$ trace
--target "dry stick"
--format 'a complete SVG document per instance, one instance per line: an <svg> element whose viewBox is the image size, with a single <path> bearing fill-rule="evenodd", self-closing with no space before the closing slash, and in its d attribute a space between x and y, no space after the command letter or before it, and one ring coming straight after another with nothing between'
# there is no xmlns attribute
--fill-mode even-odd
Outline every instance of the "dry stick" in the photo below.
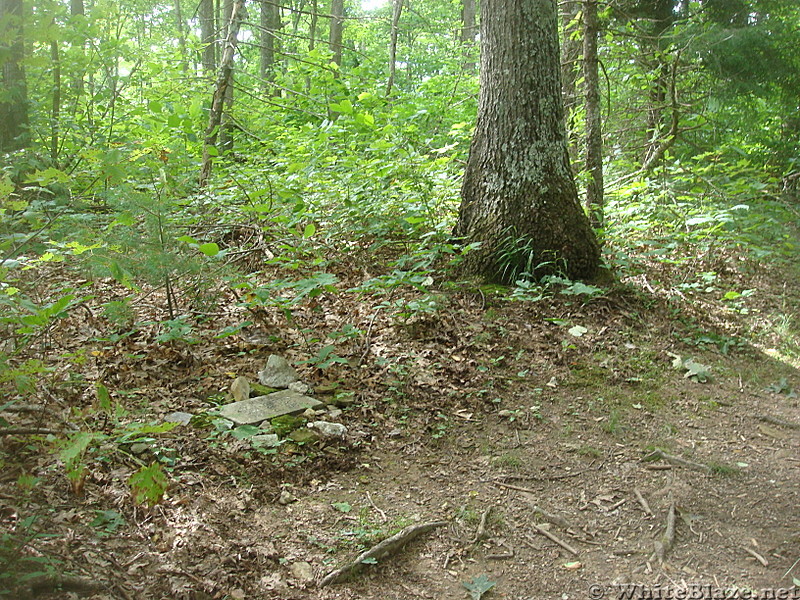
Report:
<svg viewBox="0 0 800 600"><path fill-rule="evenodd" d="M514 485L512 484L507 484L500 482L494 481L493 484L500 487L511 489L524 492L534 494L538 492L532 489Z"/></svg>
<svg viewBox="0 0 800 600"><path fill-rule="evenodd" d="M765 567L768 567L769 563L765 558L753 550L745 546L743 549Z"/></svg>
<svg viewBox="0 0 800 600"><path fill-rule="evenodd" d="M563 548L572 554L576 556L580 553L568 544L560 539L556 536L545 529L536 524L532 524L533 528L540 534L543 535Z"/></svg>
<svg viewBox="0 0 800 600"><path fill-rule="evenodd" d="M565 530L568 530L572 528L569 522L561 516L547 512L537 505L531 503L531 509L549 523L553 524Z"/></svg>
<svg viewBox="0 0 800 600"><path fill-rule="evenodd" d="M491 507L482 513L479 524L474 537L471 543L476 544L486 537L486 523L489 515L491 511Z"/></svg>
<svg viewBox="0 0 800 600"><path fill-rule="evenodd" d="M342 581L350 576L355 574L364 566L365 562L371 559L379 560L398 551L403 546L415 538L436 528L447 525L448 521L438 521L409 526L393 536L382 541L368 550L359 555L356 559L342 567L333 571L320 580L318 586L322 587Z"/></svg>
<svg viewBox="0 0 800 600"><path fill-rule="evenodd" d="M673 499L670 505L669 511L667 516L666 527L661 539L654 542L654 552L651 556L650 560L657 558L659 563L663 563L666 555L671 549L674 543L675 531L675 503Z"/></svg>
<svg viewBox="0 0 800 600"><path fill-rule="evenodd" d="M54 435L58 433L57 431L52 429L46 428L8 428L4 429L0 429L0 436L13 435L22 435L45 434L52 434Z"/></svg>
<svg viewBox="0 0 800 600"><path fill-rule="evenodd" d="M378 512L381 518L382 522L386 522L387 518L386 513L376 506L371 497L370 493L368 491L366 494L368 500L370 504L376 512Z"/></svg>
<svg viewBox="0 0 800 600"><path fill-rule="evenodd" d="M765 422L791 429L800 429L800 424L780 418L767 415L762 415L758 417L758 419Z"/></svg>
<svg viewBox="0 0 800 600"><path fill-rule="evenodd" d="M644 462L658 460L664 460L675 465L682 466L694 470L702 471L707 473L711 473L711 468L707 465L686 460L676 456L668 454L661 450L657 449L641 459Z"/></svg>
<svg viewBox="0 0 800 600"><path fill-rule="evenodd" d="M646 513L651 516L654 516L652 511L648 503L639 490L635 487L634 493L638 501Z"/></svg>

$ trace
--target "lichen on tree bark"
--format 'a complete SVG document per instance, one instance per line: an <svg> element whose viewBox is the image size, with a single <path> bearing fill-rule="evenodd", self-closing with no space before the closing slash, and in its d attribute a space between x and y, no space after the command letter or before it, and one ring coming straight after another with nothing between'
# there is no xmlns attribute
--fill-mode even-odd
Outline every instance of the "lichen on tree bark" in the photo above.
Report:
<svg viewBox="0 0 800 600"><path fill-rule="evenodd" d="M462 202L455 234L469 242L480 242L481 246L467 255L464 264L467 271L495 281L510 283L524 273L537 275L559 272L573 278L591 278L598 269L600 252L594 233L580 204L569 164L561 90L556 5L552 0L484 0L481 28L481 88L478 119L462 187Z"/></svg>

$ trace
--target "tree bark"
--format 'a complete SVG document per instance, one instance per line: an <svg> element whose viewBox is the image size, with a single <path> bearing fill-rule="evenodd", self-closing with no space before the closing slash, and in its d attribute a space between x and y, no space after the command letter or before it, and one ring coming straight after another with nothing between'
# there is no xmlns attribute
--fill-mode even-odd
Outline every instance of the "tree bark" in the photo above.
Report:
<svg viewBox="0 0 800 600"><path fill-rule="evenodd" d="M275 61L277 41L276 34L281 26L281 19L280 6L277 0L261 0L260 57L260 76L263 87L274 80L276 60Z"/></svg>
<svg viewBox="0 0 800 600"><path fill-rule="evenodd" d="M561 58L562 95L564 103L568 144L571 159L573 163L578 162L579 157L577 127L577 110L579 101L577 85L581 50L581 42L575 36L580 8L579 0L572 0L559 5L559 16L561 23L562 39Z"/></svg>
<svg viewBox="0 0 800 600"><path fill-rule="evenodd" d="M393 6L393 13L390 36L389 61L389 75L387 83L386 96L390 95L394 84L396 71L396 62L399 24L404 0L392 0Z"/></svg>
<svg viewBox="0 0 800 600"><path fill-rule="evenodd" d="M344 20L344 0L331 0L330 10L331 12L331 17L329 35L329 48L333 55L332 60L337 66L341 66L343 49L342 44Z"/></svg>
<svg viewBox="0 0 800 600"><path fill-rule="evenodd" d="M199 9L199 18L201 29L201 40L203 45L202 60L203 71L206 75L213 73L216 69L216 40L215 11L214 0L200 0Z"/></svg>
<svg viewBox="0 0 800 600"><path fill-rule="evenodd" d="M0 0L0 38L7 47L5 59L2 63L2 72L0 76L0 87L3 91L4 98L0 103L0 152L7 152L26 147L28 130L28 99L25 73L23 64L24 50L23 0Z"/></svg>
<svg viewBox="0 0 800 600"><path fill-rule="evenodd" d="M227 33L215 89L209 114L209 120L205 134L202 165L199 177L199 187L204 188L211 173L215 151L218 136L221 126L224 104L228 89L232 84L232 78L234 58L238 43L237 38L241 22L244 16L244 0L234 0L229 23L226 29Z"/></svg>
<svg viewBox="0 0 800 600"><path fill-rule="evenodd" d="M223 154L227 154L233 150L233 125L231 119L230 113L232 109L234 100L234 72L232 66L229 72L229 80L225 90L224 104L221 119L218 147ZM233 25L232 20L232 16L234 8L234 0L224 0L223 9L223 22L226 24L224 32L224 39L226 44L229 43L229 30ZM221 55L226 52L226 48L222 48ZM237 44L236 35L232 43ZM236 28L238 33L239 23L237 23ZM244 13L244 8L242 8L242 13ZM240 16L243 18L244 14Z"/></svg>
<svg viewBox="0 0 800 600"><path fill-rule="evenodd" d="M477 123L462 186L462 202L454 234L468 243L480 242L480 246L466 254L463 264L465 271L501 283L514 283L520 276L560 273L574 279L591 278L598 271L600 252L594 233L579 201L568 158L561 89L557 12L555 0L485 0L482 5L481 34L481 85Z"/></svg>
<svg viewBox="0 0 800 600"><path fill-rule="evenodd" d="M585 108L586 140L585 167L589 175L586 191L586 203L592 225L596 228L602 228L604 223L604 202L602 150L602 125L600 99L597 42L600 28L597 11L597 0L584 0L583 11L584 22L583 69L585 96Z"/></svg>
<svg viewBox="0 0 800 600"><path fill-rule="evenodd" d="M472 58L472 52L476 37L477 32L476 25L476 0L462 0L462 25L460 37L463 47L463 52L465 60L464 69L468 71L475 71L476 64Z"/></svg>

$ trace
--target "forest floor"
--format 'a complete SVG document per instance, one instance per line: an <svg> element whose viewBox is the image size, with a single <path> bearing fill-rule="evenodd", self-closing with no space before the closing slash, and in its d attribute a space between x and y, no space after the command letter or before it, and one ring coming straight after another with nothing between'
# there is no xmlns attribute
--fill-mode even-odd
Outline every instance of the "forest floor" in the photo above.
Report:
<svg viewBox="0 0 800 600"><path fill-rule="evenodd" d="M537 302L514 302L490 289L443 287L436 297L437 310L395 314L370 295L323 294L295 308L291 328L278 311L262 313L251 328L221 339L214 334L249 317L233 297L222 298L214 318L196 325L193 343L155 343L146 327L111 344L98 307L91 302L58 323L37 355L53 367L38 395L52 413L109 436L86 453L87 478L72 487L47 447L23 435L0 438L5 465L0 482L0 520L5 564L30 572L30 562L9 560L10 551L50 566L53 577L35 579L34 595L41 598L206 599L575 599L673 597L698 598L747 597L750 590L790 588L800 576L800 353L796 336L800 290L796 269L750 263L732 255L717 258L715 292L679 287L684 273L713 269L707 265L653 268L595 297L555 293ZM205 415L221 402L235 375L255 379L270 353L287 357L312 388L352 392L355 402L337 419L349 429L345 442L281 445L275 455L254 450L248 441L214 433L207 417L154 436L171 482L165 497L152 508L134 503L127 481L144 460L125 451L118 423L140 419L157 422L172 410ZM320 578L406 526L445 520L347 581L318 588ZM308 335L323 339L349 323L363 333L337 341L336 353L350 361L319 369L309 363ZM151 321L163 305L157 291L136 304L139 321ZM95 386L101 380L121 409L111 416L98 411ZM365 274L341 262L338 288L353 287ZM91 293L105 301L127 292L103 281L91 283ZM746 305L718 300L729 289L754 290ZM21 474L36 475L38 483L24 494L17 483ZM422 293L411 288L396 292L411 301ZM13 425L31 425L28 414L18 413ZM782 317L785 331L769 327Z"/></svg>

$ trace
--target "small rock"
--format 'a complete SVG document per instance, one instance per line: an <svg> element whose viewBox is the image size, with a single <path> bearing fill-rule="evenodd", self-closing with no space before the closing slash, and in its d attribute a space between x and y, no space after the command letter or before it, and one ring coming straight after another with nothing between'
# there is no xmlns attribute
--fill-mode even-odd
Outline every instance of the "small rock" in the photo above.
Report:
<svg viewBox="0 0 800 600"><path fill-rule="evenodd" d="M311 389L310 386L305 383L298 381L296 381L290 384L287 388L300 394L305 394L309 393Z"/></svg>
<svg viewBox="0 0 800 600"><path fill-rule="evenodd" d="M312 443L318 441L320 438L320 434L314 430L306 428L307 429L298 429L293 431L288 435L289 439L290 439L297 443Z"/></svg>
<svg viewBox="0 0 800 600"><path fill-rule="evenodd" d="M340 408L345 408L350 406L355 403L355 396L354 392L344 392L340 393L337 393L334 397L329 403Z"/></svg>
<svg viewBox="0 0 800 600"><path fill-rule="evenodd" d="M236 401L240 401L247 400L250 396L250 384L247 378L242 376L239 376L234 379L230 387L230 393L232 398Z"/></svg>
<svg viewBox="0 0 800 600"><path fill-rule="evenodd" d="M286 389L293 383L297 382L299 378L294 368L288 362L285 358L275 355L269 355L265 368L259 372L259 382L263 385L280 389Z"/></svg>
<svg viewBox="0 0 800 600"><path fill-rule="evenodd" d="M312 566L308 563L303 561L292 564L289 569L293 576L300 581L307 583L314 581L314 574Z"/></svg>
<svg viewBox="0 0 800 600"><path fill-rule="evenodd" d="M255 445L260 446L274 447L279 445L280 442L278 434L261 434L259 435L255 435L250 438L251 442Z"/></svg>
<svg viewBox="0 0 800 600"><path fill-rule="evenodd" d="M172 412L164 416L163 421L170 423L179 423L182 425L188 425L190 422L193 415L189 413L177 411L176 412Z"/></svg>
<svg viewBox="0 0 800 600"><path fill-rule="evenodd" d="M231 403L220 408L220 415L232 421L238 425L257 424L281 415L301 413L308 408L321 407L322 403L313 398L295 393L289 390L283 390L265 396L261 396L238 402Z"/></svg>
<svg viewBox="0 0 800 600"><path fill-rule="evenodd" d="M327 416L330 419L337 419L343 414L341 409L337 408L333 408L328 411Z"/></svg>
<svg viewBox="0 0 800 600"><path fill-rule="evenodd" d="M312 408L308 408L302 413L302 417L309 419L316 417L317 415L316 411Z"/></svg>
<svg viewBox="0 0 800 600"><path fill-rule="evenodd" d="M329 438L344 438L347 432L347 428L343 425L339 423L335 423L324 421L316 421L307 425L317 431L324 437Z"/></svg>
<svg viewBox="0 0 800 600"><path fill-rule="evenodd" d="M280 495L278 499L278 503L282 505L287 505L297 501L297 498L292 495L287 489L282 489Z"/></svg>
<svg viewBox="0 0 800 600"><path fill-rule="evenodd" d="M137 442L130 445L130 452L135 455L139 455L145 453L149 448L149 444L142 442Z"/></svg>

